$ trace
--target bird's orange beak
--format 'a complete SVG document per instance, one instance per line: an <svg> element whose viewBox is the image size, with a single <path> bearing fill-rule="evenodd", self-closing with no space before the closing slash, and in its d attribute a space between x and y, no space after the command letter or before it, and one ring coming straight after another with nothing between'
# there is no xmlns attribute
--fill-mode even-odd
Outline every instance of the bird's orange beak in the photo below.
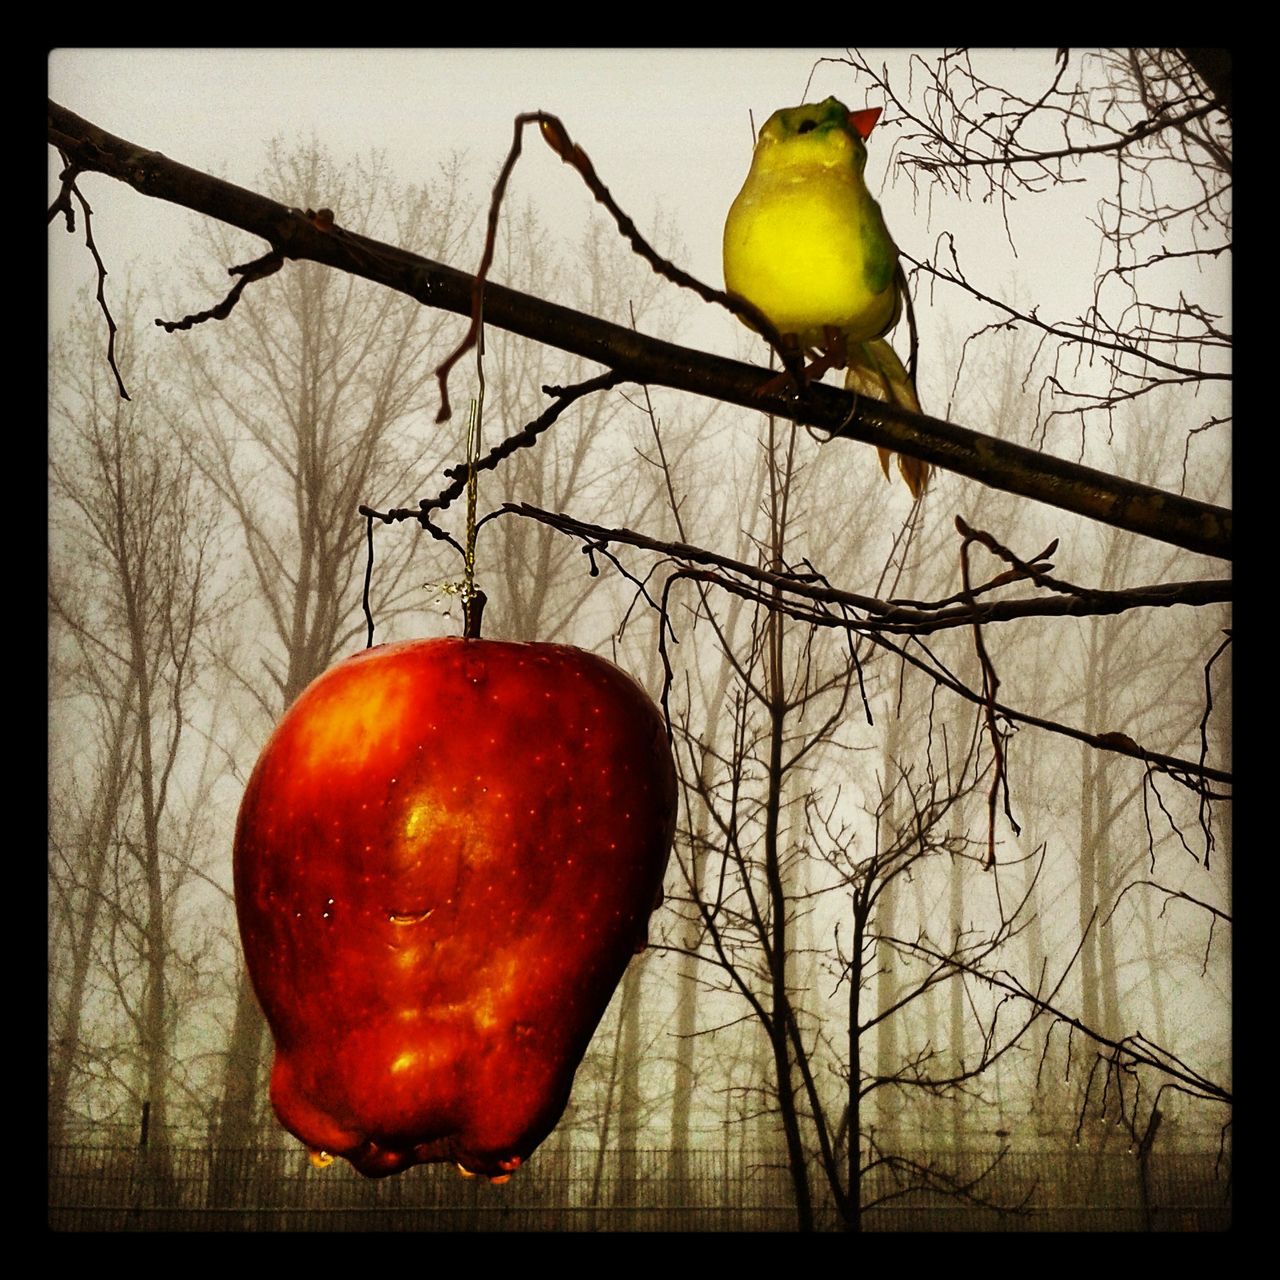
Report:
<svg viewBox="0 0 1280 1280"><path fill-rule="evenodd" d="M871 131L880 116L882 108L870 108L862 110L849 112L849 123L864 141L868 138Z"/></svg>

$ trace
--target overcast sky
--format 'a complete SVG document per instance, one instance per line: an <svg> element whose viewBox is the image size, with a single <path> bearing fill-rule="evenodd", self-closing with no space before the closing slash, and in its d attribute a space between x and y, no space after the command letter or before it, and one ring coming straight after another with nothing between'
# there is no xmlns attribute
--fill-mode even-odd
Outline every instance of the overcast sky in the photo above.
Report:
<svg viewBox="0 0 1280 1280"><path fill-rule="evenodd" d="M720 245L724 217L750 166L752 117L757 127L776 109L835 94L854 106L879 104L858 87L848 67L820 59L845 57L843 49L78 50L66 48L49 57L50 97L114 134L250 188L256 188L270 138L315 138L340 161L385 149L394 173L405 182L428 179L436 160L459 148L468 151L483 192L506 155L516 114L542 108L559 116L623 207L648 231L659 208L679 226L689 271L716 285L721 284ZM89 174L82 184L96 211L95 234L110 267L160 273L191 234L190 214L141 197L118 184ZM577 176L543 146L528 144L512 182L512 196L532 195L544 216L607 217L590 199ZM893 125L887 121L884 133L873 135L867 176L898 242L916 257L930 253L939 227L906 185L884 186ZM51 280L56 324L61 297L92 278L92 265L77 239L51 237ZM1038 223L1056 222L1054 253L1023 252L1017 269L1040 294L1053 280L1036 280L1036 272L1060 261L1073 227L1084 245L1093 237L1082 215L1048 221L1038 206ZM998 75L1042 82L1052 73L1052 50L984 54ZM999 211L987 204L961 211L983 242L991 242L1011 262ZM1083 290L1091 280L1091 262L1077 274ZM735 326L723 316L720 327L737 342ZM955 209L946 210L947 230L957 231ZM884 57L900 67L906 55L898 50ZM1062 289L1075 273L1056 273ZM1067 188L1062 198L1078 199L1079 188ZM1009 281L987 280L997 290Z"/></svg>
<svg viewBox="0 0 1280 1280"><path fill-rule="evenodd" d="M385 148L394 172L405 182L427 179L436 159L455 149L466 149L486 182L507 155L515 115L540 108L559 115L618 199L643 225L657 203L679 222L693 271L720 284L719 247L724 215L745 175L751 150L750 111L759 124L777 107L805 101L805 84L818 57L842 50L58 50L50 57L50 97L109 131L247 187L255 187L271 136L314 137L341 160ZM147 221L145 241L165 243L190 215L167 212L106 180L89 178L103 205L96 222L110 243L123 229L105 213L118 208L134 228ZM544 147L527 143L512 192L536 191L552 212L564 201L587 201L579 178ZM849 89L848 71L820 67L813 89L820 96ZM84 279L88 266L81 254L57 254L56 273L65 265L71 279ZM144 244L129 241L126 252L146 256Z"/></svg>

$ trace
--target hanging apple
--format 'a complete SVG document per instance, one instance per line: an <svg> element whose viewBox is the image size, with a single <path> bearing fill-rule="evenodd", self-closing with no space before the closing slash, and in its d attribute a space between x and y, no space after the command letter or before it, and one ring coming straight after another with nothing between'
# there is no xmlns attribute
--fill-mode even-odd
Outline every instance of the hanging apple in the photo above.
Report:
<svg viewBox="0 0 1280 1280"><path fill-rule="evenodd" d="M674 767L661 714L638 684L612 664L577 648L459 638L408 642L369 649L336 665L308 687L281 720L256 764L241 805L235 840L235 894L248 971L276 1041L270 1098L282 1124L316 1152L342 1155L366 1176L384 1176L420 1162L453 1161L466 1171L505 1179L553 1129L567 1102L575 1070L630 958L646 944L648 917L659 901L677 813Z"/></svg>

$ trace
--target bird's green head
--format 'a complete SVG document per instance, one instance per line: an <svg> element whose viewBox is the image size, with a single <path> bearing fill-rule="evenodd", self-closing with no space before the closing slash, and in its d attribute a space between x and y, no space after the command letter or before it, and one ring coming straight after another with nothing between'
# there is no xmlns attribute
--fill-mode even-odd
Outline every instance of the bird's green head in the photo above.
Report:
<svg viewBox="0 0 1280 1280"><path fill-rule="evenodd" d="M824 102L780 109L771 116L761 130L757 141L754 163L758 165L801 166L810 165L827 166L851 164L860 175L867 161L864 142L880 113L878 108L852 112L835 97L828 97Z"/></svg>

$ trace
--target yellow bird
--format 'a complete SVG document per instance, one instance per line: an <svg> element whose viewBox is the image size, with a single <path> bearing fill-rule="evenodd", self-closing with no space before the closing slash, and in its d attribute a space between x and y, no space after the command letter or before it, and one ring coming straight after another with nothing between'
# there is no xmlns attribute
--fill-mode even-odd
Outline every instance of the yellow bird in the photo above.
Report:
<svg viewBox="0 0 1280 1280"><path fill-rule="evenodd" d="M830 367L845 367L845 387L918 413L920 409L913 380L884 336L900 319L907 284L879 206L865 186L866 140L881 111L877 107L852 113L833 96L822 102L775 111L760 131L747 179L730 209L724 229L723 257L726 289L756 305L788 341L822 353L807 372L818 377ZM931 470L926 462L899 456L898 467L915 499L923 492ZM886 478L890 451L878 450Z"/></svg>

